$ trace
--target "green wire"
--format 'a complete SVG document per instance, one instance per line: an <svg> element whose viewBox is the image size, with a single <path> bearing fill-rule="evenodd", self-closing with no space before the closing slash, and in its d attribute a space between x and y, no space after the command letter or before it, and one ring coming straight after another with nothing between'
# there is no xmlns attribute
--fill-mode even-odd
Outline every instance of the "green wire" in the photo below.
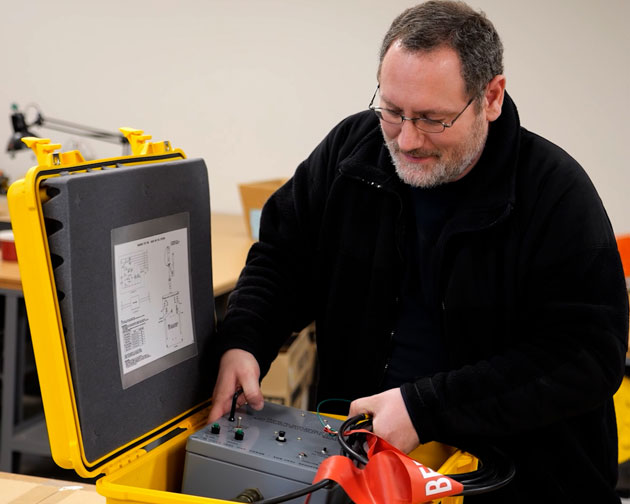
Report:
<svg viewBox="0 0 630 504"><path fill-rule="evenodd" d="M320 407L324 404L328 402L337 401L351 403L352 401L346 399L338 398L328 398L330 399L325 399L320 402L317 406L316 411L317 416L322 426L322 427L331 429L332 430L330 426L324 423L320 413ZM330 434L328 435L334 436L334 434Z"/></svg>

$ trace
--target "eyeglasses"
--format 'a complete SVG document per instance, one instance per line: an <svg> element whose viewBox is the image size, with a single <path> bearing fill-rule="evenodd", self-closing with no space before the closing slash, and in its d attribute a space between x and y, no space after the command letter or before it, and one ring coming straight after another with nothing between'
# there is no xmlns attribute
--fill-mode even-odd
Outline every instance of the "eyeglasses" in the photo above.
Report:
<svg viewBox="0 0 630 504"><path fill-rule="evenodd" d="M424 132L431 133L442 133L445 129L453 126L455 122L465 111L474 100L474 97L469 100L464 108L458 113L454 119L447 123L423 117L417 117L413 118L407 117L399 113L385 108L373 106L376 95L380 88L380 84L376 89L368 108L374 112L379 119L389 124L402 125L405 121L409 121L413 123L415 127Z"/></svg>

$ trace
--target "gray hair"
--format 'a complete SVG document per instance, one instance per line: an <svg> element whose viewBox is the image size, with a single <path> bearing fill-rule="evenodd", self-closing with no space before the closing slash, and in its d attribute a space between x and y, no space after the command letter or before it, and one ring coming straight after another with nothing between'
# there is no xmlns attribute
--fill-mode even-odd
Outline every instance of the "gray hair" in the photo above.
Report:
<svg viewBox="0 0 630 504"><path fill-rule="evenodd" d="M432 0L407 9L394 20L385 36L381 47L378 73L380 77L382 63L387 51L395 41L399 41L405 49L411 52L430 51L445 46L453 48L459 56L462 68L462 74L469 97L480 98L487 84L496 76L503 73L503 45L493 25L481 11L477 12L465 3L460 1Z"/></svg>

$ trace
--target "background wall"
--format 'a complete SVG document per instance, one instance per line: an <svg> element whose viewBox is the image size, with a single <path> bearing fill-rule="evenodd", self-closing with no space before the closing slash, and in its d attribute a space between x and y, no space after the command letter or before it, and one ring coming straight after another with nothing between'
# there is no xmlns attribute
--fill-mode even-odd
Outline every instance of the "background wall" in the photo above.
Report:
<svg viewBox="0 0 630 504"><path fill-rule="evenodd" d="M183 149L189 157L204 157L210 172L212 210L231 213L241 212L237 183L289 175L334 124L347 115L366 107L376 85L375 74L379 43L394 16L415 2L402 0L222 0L136 1L32 0L27 3L2 2L0 21L0 53L3 67L0 89L0 109L7 119L0 121L0 141L10 138L10 105L15 101L31 120L35 110L26 106L35 102L45 115L114 131L120 126L133 126ZM630 0L470 0L471 5L484 10L497 27L504 41L508 89L519 107L522 124L564 147L584 166L601 194L617 233L630 232L628 146L630 142L630 37L627 26L630 15ZM64 151L77 147L93 159L120 155L120 147L42 129L34 131L64 144ZM3 150L0 154L0 169L14 181L35 163L30 153L21 153L12 160Z"/></svg>

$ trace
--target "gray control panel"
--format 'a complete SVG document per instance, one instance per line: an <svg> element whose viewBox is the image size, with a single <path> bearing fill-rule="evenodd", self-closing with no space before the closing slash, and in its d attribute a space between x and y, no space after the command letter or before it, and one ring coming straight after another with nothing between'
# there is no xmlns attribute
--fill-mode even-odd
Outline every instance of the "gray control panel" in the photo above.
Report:
<svg viewBox="0 0 630 504"><path fill-rule="evenodd" d="M311 484L320 463L330 455L339 455L340 449L336 437L325 432L321 421L337 431L342 422L324 415L319 418L313 413L271 403L266 403L262 411L255 411L247 407L236 410L233 421L227 415L190 436L187 443L182 493L232 500L249 489L256 488L264 498L270 498L300 489ZM348 502L342 489L332 490L321 490L312 494L310 502L314 504ZM304 496L287 502L304 503Z"/></svg>

